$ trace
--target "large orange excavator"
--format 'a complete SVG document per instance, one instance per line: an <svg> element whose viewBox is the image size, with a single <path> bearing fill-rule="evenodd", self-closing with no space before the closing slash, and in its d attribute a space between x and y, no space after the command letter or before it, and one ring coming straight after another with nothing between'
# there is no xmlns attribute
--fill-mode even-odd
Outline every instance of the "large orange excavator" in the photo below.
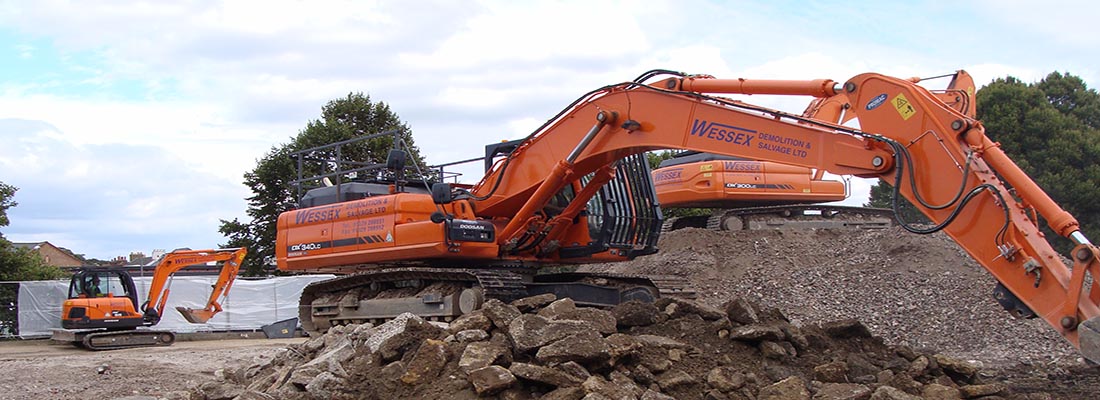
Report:
<svg viewBox="0 0 1100 400"><path fill-rule="evenodd" d="M825 204L844 200L850 195L845 182L825 178L823 170L748 159L740 157L685 151L663 161L652 173L658 200L663 209L686 208L712 208L711 214L666 218L662 229L666 231L689 227L728 230L783 228L881 229L892 225L892 210ZM941 78L951 77L945 90L930 90L937 98L958 111L971 117L975 115L975 85L972 77L965 71L959 70L952 74L923 78L908 78L914 83ZM822 121L845 123L857 116L845 93L839 93L826 98L814 98L801 116Z"/></svg>
<svg viewBox="0 0 1100 400"><path fill-rule="evenodd" d="M161 320L170 290L170 278L178 271L188 266L210 262L224 262L205 307L201 309L176 308L189 323L204 323L222 310L219 298L228 294L247 251L243 247L213 250L177 250L165 255L155 268L146 301L139 306L136 287L133 278L121 267L85 267L75 272L70 281L68 299L62 304L62 329L53 331L52 339L92 350L103 350L151 346L169 346L175 341L175 335L169 331L138 329L155 325Z"/></svg>
<svg viewBox="0 0 1100 400"><path fill-rule="evenodd" d="M933 226L899 223L914 234L944 231L1004 286L1003 298L1021 314L1040 316L1092 361L1100 361L1100 250L1083 235L1076 219L1057 205L986 134L983 124L911 81L873 73L860 74L845 81L723 79L655 69L631 81L599 87L570 104L498 161L481 181L469 188L443 183L433 184L430 190L362 193L357 200L320 204L284 213L278 219L277 262L282 271L359 272L308 286L301 299L302 326L315 333L335 325L389 318L407 310L429 318L450 319L479 306L487 298L507 299L546 292L572 297L577 303L604 304L659 296L662 284L642 277L570 273L534 274L540 266L627 260L656 252L662 217L643 152L667 149L691 150L824 170L834 174L884 179L894 185L895 196L906 198L932 222ZM713 96L730 93L825 97L843 94L860 119L860 129ZM1072 270L1040 233L1036 215L1043 216L1053 231L1077 245L1069 255Z"/></svg>

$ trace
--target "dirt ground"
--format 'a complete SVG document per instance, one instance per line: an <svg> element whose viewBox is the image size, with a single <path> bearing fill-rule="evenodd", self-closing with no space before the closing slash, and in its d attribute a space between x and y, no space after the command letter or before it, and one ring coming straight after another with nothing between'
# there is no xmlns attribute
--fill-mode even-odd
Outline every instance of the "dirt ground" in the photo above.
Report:
<svg viewBox="0 0 1100 400"><path fill-rule="evenodd" d="M628 263L588 267L592 270L634 274L680 275L689 281L703 303L718 306L738 296L781 309L794 325L815 324L855 317L887 343L938 352L982 365L982 381L1001 383L1020 395L1034 394L1067 399L1100 398L1100 370L1085 365L1075 350L1040 320L1014 320L989 295L996 281L944 235L917 236L894 229L883 231L775 231L717 232L689 229L662 236L660 253ZM187 399L191 388L216 380L216 372L269 361L277 351L305 339L178 341L173 347L92 352L42 341L0 342L0 399ZM99 374L95 369L105 364L111 367L109 373ZM699 330L679 327L677 333ZM698 347L710 343L699 338ZM728 340L710 344L727 346Z"/></svg>
<svg viewBox="0 0 1100 400"><path fill-rule="evenodd" d="M169 347L92 352L67 345L52 344L47 340L15 341L0 342L0 386L0 399L110 399L140 396L133 399L150 398L187 399L189 388L199 383L212 380L216 370L249 363L258 357L269 357L274 351L305 340L301 338L289 339L248 339L180 341ZM105 364L111 369L103 374L97 373L97 368Z"/></svg>

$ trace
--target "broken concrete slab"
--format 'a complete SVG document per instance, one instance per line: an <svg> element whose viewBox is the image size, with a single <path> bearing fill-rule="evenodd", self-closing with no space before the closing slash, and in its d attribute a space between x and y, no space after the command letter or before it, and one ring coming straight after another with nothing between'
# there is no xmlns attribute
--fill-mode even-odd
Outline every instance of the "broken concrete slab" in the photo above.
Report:
<svg viewBox="0 0 1100 400"><path fill-rule="evenodd" d="M584 380L577 376L571 375L556 369L539 365L526 363L514 362L508 369L516 377L549 385L558 387L579 386Z"/></svg>
<svg viewBox="0 0 1100 400"><path fill-rule="evenodd" d="M468 379L473 385L476 392L479 396L486 396L498 393L510 387L517 382L516 377L508 370L500 366L494 365L470 371L468 375Z"/></svg>
<svg viewBox="0 0 1100 400"><path fill-rule="evenodd" d="M513 301L510 304L518 308L521 312L526 313L542 308L558 299L554 293L546 293L527 297Z"/></svg>
<svg viewBox="0 0 1100 400"><path fill-rule="evenodd" d="M503 302L496 299L490 299L485 301L481 309L485 316L489 318L496 327L500 329L506 329L513 320L522 314L517 307Z"/></svg>
<svg viewBox="0 0 1100 400"><path fill-rule="evenodd" d="M504 345L492 342L473 342L466 346L465 350L459 360L459 368L466 372L486 367L494 364L499 360L506 359L510 350Z"/></svg>
<svg viewBox="0 0 1100 400"><path fill-rule="evenodd" d="M509 336L515 345L517 352L527 352L549 344L569 336L589 332L599 334L593 327L581 321L570 320L560 321L554 321L542 316L530 314L526 314L515 319L507 330Z"/></svg>
<svg viewBox="0 0 1100 400"><path fill-rule="evenodd" d="M399 380L408 385L416 385L435 378L439 375L448 360L448 354L445 342L429 339L419 347L419 348L407 365L406 372Z"/></svg>
<svg viewBox="0 0 1100 400"><path fill-rule="evenodd" d="M606 361L610 359L610 345L602 336L594 331L588 330L562 339L542 347L536 352L536 359L545 363L556 363L572 361L582 364Z"/></svg>

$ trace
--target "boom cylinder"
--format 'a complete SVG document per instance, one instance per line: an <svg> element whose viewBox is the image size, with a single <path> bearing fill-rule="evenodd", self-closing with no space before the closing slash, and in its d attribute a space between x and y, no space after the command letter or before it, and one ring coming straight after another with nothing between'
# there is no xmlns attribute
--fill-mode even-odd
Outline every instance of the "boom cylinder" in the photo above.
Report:
<svg viewBox="0 0 1100 400"><path fill-rule="evenodd" d="M1039 214L1047 219L1049 227L1061 236L1076 240L1080 239L1087 242L1083 235L1079 233L1079 222L1069 213L1063 209L1051 198L994 143L984 133L984 128L978 124L966 133L966 141L970 144L981 149L983 153L983 159L1008 182L1027 203L1035 207Z"/></svg>
<svg viewBox="0 0 1100 400"><path fill-rule="evenodd" d="M666 81L664 87L670 89L706 93L753 94L786 95L801 95L817 97L829 97L841 92L841 87L839 83L828 79L806 80L750 80L741 78L737 79L718 79L695 77L687 77L682 79L673 78Z"/></svg>

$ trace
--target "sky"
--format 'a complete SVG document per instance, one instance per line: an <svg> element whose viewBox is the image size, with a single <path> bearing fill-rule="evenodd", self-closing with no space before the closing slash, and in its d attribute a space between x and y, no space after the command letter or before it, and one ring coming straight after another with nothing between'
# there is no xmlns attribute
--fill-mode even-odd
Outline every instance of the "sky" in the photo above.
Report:
<svg viewBox="0 0 1100 400"><path fill-rule="evenodd" d="M1044 2L1003 0L878 2L874 1L384 1L234 2L48 1L0 1L0 181L19 187L8 225L0 233L13 242L46 241L101 260L155 249L212 248L227 241L217 232L220 220L245 219L247 189L242 178L269 149L287 142L319 114L324 103L357 91L389 105L411 128L416 143L431 165L480 156L485 144L524 137L580 95L602 85L630 80L646 70L660 68L732 78L803 79L827 78L841 81L865 71L902 77L942 75L965 68L980 85L1010 75L1031 83L1056 70L1082 77L1091 88L1100 87L1100 3L1085 0ZM798 113L809 100L754 97L746 101ZM855 180L847 205L865 203L869 182ZM460 171L470 183L481 178L477 163Z"/></svg>

